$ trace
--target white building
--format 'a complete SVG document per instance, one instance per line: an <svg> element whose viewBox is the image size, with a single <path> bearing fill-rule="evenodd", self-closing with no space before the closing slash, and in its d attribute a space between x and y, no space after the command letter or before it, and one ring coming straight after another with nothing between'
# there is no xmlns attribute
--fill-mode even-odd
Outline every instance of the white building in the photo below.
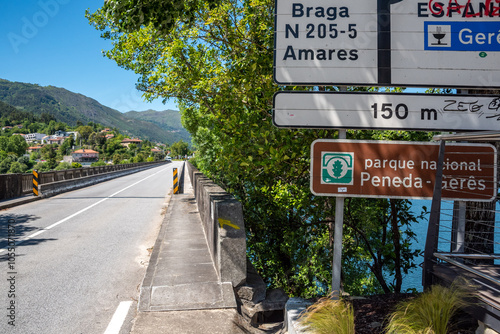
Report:
<svg viewBox="0 0 500 334"><path fill-rule="evenodd" d="M50 136L53 137L68 137L72 134L75 140L78 138L78 132L74 131L67 131L57 130L54 135Z"/></svg>
<svg viewBox="0 0 500 334"><path fill-rule="evenodd" d="M29 142L40 141L46 136L47 136L46 134L38 133L29 133L31 134L26 134L24 135L26 142Z"/></svg>

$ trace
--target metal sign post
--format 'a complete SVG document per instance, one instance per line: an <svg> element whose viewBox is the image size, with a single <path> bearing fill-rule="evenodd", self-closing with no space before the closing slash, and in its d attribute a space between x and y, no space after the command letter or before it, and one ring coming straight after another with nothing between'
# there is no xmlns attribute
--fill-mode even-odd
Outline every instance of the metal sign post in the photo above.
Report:
<svg viewBox="0 0 500 334"><path fill-rule="evenodd" d="M338 0L333 3L329 0L276 0L275 23L274 79L278 84L291 85L409 86L436 87L500 87L500 70L497 65L500 61L500 5L497 1L483 0L462 0L438 2L434 0L412 1L390 0Z"/></svg>
<svg viewBox="0 0 500 334"><path fill-rule="evenodd" d="M344 206L345 198L340 196L336 198L335 222L334 231L333 253L332 272L332 297L339 299L341 296L341 273L343 233L344 210ZM339 130L338 135L339 139L346 139L346 130Z"/></svg>

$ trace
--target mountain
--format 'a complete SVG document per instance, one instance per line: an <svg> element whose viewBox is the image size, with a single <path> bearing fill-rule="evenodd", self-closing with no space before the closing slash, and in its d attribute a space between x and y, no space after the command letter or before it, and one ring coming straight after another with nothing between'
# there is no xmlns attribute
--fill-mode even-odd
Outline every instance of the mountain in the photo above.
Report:
<svg viewBox="0 0 500 334"><path fill-rule="evenodd" d="M160 122L157 116L155 122L148 121L140 116L141 113L131 112L135 117L128 117L116 110L102 105L95 100L80 94L71 92L63 88L16 82L0 79L0 100L19 109L37 114L48 113L52 115L59 121L75 126L79 120L83 125L91 121L110 127L116 127L126 134L143 139L171 144L177 141L182 140L190 142L189 136L181 124L179 112L169 110L159 113L168 117L173 117L173 120L165 120ZM163 128L157 124L162 123L168 124L168 128ZM152 114L149 110L148 114Z"/></svg>
<svg viewBox="0 0 500 334"><path fill-rule="evenodd" d="M166 131L173 136L181 139L186 142L190 143L191 140L189 132L182 127L181 120L181 116L179 111L171 110L158 111L150 110L149 110L139 112L135 111L130 111L123 114L127 117L136 120L140 120L152 123L158 126L162 129Z"/></svg>
<svg viewBox="0 0 500 334"><path fill-rule="evenodd" d="M0 101L0 117L4 116L5 115L9 115L16 112L19 112L19 110L12 106L2 101Z"/></svg>

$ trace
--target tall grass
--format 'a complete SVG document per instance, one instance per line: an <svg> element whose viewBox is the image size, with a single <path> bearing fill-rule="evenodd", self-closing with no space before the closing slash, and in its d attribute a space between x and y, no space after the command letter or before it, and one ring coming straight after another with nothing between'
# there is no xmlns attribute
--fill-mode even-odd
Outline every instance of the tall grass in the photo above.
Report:
<svg viewBox="0 0 500 334"><path fill-rule="evenodd" d="M329 297L325 297L309 307L299 321L304 325L305 329L315 334L355 334L354 323L354 311L352 305L341 300L334 300Z"/></svg>
<svg viewBox="0 0 500 334"><path fill-rule="evenodd" d="M446 334L450 328L452 318L460 308L470 305L470 298L472 294L468 284L463 280L455 280L449 288L438 285L432 286L430 290L424 293L412 300L403 302L397 305L396 309L389 318L389 323L386 328L388 334Z"/></svg>

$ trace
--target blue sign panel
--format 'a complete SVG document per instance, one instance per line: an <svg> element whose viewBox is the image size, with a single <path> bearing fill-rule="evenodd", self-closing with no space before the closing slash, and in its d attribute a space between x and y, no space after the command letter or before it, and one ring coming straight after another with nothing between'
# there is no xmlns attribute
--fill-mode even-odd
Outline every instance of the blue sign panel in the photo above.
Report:
<svg viewBox="0 0 500 334"><path fill-rule="evenodd" d="M447 51L500 51L500 22L453 22L445 21L441 22L432 21L428 22L424 22L425 43L424 50Z"/></svg>

